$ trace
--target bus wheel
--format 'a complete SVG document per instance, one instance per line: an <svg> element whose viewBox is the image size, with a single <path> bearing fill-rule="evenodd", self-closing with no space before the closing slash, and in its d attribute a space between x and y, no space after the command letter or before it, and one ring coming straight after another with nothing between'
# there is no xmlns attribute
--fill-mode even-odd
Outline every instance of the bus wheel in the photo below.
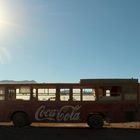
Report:
<svg viewBox="0 0 140 140"><path fill-rule="evenodd" d="M18 127L22 127L30 125L27 114L23 112L18 112L14 114L12 118L12 119L14 126Z"/></svg>
<svg viewBox="0 0 140 140"><path fill-rule="evenodd" d="M87 124L88 124L90 128L102 128L104 124L104 121L102 116L97 114L98 115L94 114L96 115L91 115L88 117Z"/></svg>

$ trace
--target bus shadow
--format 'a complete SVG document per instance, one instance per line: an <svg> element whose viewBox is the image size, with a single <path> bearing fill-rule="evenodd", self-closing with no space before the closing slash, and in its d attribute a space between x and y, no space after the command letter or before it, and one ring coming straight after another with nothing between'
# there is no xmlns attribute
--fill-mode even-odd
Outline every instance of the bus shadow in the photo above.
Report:
<svg viewBox="0 0 140 140"><path fill-rule="evenodd" d="M50 140L57 139L62 139L60 140L67 139L74 139L74 138L82 140L88 139L92 139L94 138L95 140L98 139L121 139L123 138L128 140L131 139L140 138L140 129L132 128L109 128L105 127L101 129L92 129L88 127L49 127L44 127L38 126L40 127L32 126L31 126L20 128L12 126L6 126L0 125L0 135L1 139L7 139L11 140L12 139L25 140L32 139L36 140L43 139L52 139Z"/></svg>

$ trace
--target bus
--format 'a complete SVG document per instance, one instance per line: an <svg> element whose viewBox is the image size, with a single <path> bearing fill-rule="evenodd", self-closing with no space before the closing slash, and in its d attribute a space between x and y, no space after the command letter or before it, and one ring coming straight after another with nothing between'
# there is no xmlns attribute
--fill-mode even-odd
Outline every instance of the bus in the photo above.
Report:
<svg viewBox="0 0 140 140"><path fill-rule="evenodd" d="M92 128L102 128L105 122L115 123L124 122L135 122L140 121L140 85L137 79L82 79L77 83L48 83L26 82L0 82L0 122L13 122L14 126L20 127L27 126L34 122L42 122L51 123L49 122L58 123L86 123Z"/></svg>

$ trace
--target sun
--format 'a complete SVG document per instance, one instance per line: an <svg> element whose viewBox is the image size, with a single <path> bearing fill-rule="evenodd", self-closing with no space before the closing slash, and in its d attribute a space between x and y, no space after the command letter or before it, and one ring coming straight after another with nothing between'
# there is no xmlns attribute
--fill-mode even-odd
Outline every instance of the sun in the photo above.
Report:
<svg viewBox="0 0 140 140"><path fill-rule="evenodd" d="M0 7L0 30L2 27L3 29L6 23L7 14L5 9L1 6Z"/></svg>
<svg viewBox="0 0 140 140"><path fill-rule="evenodd" d="M19 23L18 25L17 20L13 20L16 19L15 17L15 13L11 10L10 11L10 7L8 10L8 7L4 7L3 5L3 8L1 4L0 7L0 35L2 33L3 35L4 32L8 32L12 30L17 30L15 29L20 28Z"/></svg>

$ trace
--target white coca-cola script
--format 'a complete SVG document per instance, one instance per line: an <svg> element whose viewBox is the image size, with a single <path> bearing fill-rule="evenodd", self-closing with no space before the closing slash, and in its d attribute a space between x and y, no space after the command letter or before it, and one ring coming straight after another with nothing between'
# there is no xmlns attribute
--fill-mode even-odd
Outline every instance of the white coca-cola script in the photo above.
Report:
<svg viewBox="0 0 140 140"><path fill-rule="evenodd" d="M71 120L75 121L80 119L80 110L81 106L80 105L72 106L68 105L70 106L63 106L59 109L50 109L46 107L48 106L43 105L41 106L37 109L37 110L35 114L35 119L39 121L45 120L56 121L69 121L69 120L73 121Z"/></svg>

